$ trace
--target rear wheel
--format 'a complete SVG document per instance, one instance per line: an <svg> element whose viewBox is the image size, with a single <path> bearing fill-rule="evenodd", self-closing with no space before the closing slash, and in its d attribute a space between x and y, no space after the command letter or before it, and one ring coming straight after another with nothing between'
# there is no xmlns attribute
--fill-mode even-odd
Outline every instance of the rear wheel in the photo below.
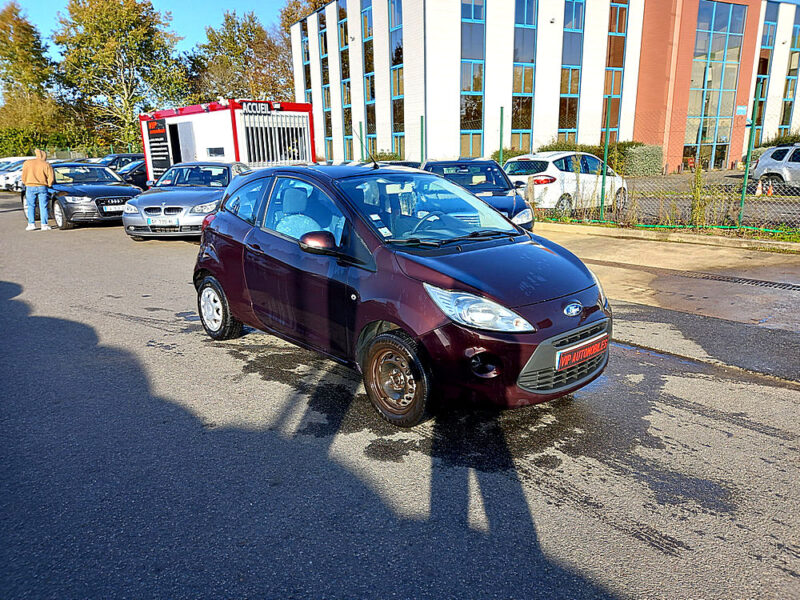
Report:
<svg viewBox="0 0 800 600"><path fill-rule="evenodd" d="M555 211L558 213L563 214L568 216L571 212L572 208L572 202L571 197L567 194L565 194L560 197L555 206Z"/></svg>
<svg viewBox="0 0 800 600"><path fill-rule="evenodd" d="M780 175L774 174L767 174L763 176L762 175L761 180L768 183L779 184L785 183L783 179Z"/></svg>
<svg viewBox="0 0 800 600"><path fill-rule="evenodd" d="M626 191L624 188L620 188L616 193L615 198L615 204L614 208L616 213L622 213L625 208L627 197Z"/></svg>
<svg viewBox="0 0 800 600"><path fill-rule="evenodd" d="M231 314L228 302L220 284L214 277L208 276L203 280L198 288L198 311L204 328L209 336L216 340L223 340L230 339L240 336L242 331L242 322L238 320Z"/></svg>
<svg viewBox="0 0 800 600"><path fill-rule="evenodd" d="M418 345L410 336L399 330L394 330L374 336L366 350L364 362L362 366L366 391L371 401L383 419L397 427L411 427L426 419L429 412L431 386L429 373L420 356Z"/></svg>
<svg viewBox="0 0 800 600"><path fill-rule="evenodd" d="M58 201L53 201L51 208L51 212L53 216L53 219L56 225L59 229L64 230L72 229L74 226L66 217L66 216L61 205Z"/></svg>

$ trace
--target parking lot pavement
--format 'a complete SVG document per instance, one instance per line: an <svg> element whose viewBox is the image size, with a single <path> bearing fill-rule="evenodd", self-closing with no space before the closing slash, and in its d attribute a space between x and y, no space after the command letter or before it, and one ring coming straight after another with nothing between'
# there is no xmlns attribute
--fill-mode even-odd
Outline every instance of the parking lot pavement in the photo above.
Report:
<svg viewBox="0 0 800 600"><path fill-rule="evenodd" d="M659 292L618 297L620 269L601 275L617 308L615 332L629 330L628 340L612 344L610 365L603 377L574 395L540 406L502 412L443 403L433 420L411 430L396 430L378 420L353 372L254 330L235 340L216 343L205 336L196 315L191 271L198 246L188 241L131 242L118 227L88 227L65 232L27 232L14 196L0 195L0 334L3 339L0 498L0 596L5 597L151 597L800 598L800 517L797 510L800 383L791 374L792 360L778 355L797 346L797 330L699 312ZM748 365L735 365L735 349L756 356ZM663 332L667 352L652 350L654 333ZM780 349L771 348L760 332L782 336ZM784 289L781 302L797 304L798 292ZM741 286L742 303L761 288ZM709 286L709 298L731 291Z"/></svg>

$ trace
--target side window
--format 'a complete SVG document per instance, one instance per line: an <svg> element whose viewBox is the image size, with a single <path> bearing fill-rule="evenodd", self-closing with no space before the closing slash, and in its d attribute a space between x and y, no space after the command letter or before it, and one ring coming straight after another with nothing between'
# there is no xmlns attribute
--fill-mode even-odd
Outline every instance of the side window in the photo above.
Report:
<svg viewBox="0 0 800 600"><path fill-rule="evenodd" d="M794 150L789 158L789 162L796 162L794 163L800 162L800 148Z"/></svg>
<svg viewBox="0 0 800 600"><path fill-rule="evenodd" d="M290 178L279 178L273 188L264 220L264 228L278 232L288 237L299 240L304 234L314 231L328 231L333 234L337 245L341 244L342 234L346 218L332 200L317 187L306 182Z"/></svg>
<svg viewBox="0 0 800 600"><path fill-rule="evenodd" d="M574 155L570 155L554 161L554 163L559 170L563 172L575 172L575 168L577 165L575 161L576 157Z"/></svg>
<svg viewBox="0 0 800 600"><path fill-rule="evenodd" d="M585 174L602 174L602 162L594 156L586 155L581 155L581 172Z"/></svg>
<svg viewBox="0 0 800 600"><path fill-rule="evenodd" d="M224 206L225 210L234 214L248 222L254 224L260 205L260 201L271 178L267 177L247 183L235 191L226 201Z"/></svg>
<svg viewBox="0 0 800 600"><path fill-rule="evenodd" d="M770 157L773 160L777 161L781 161L785 158L789 151L788 147L783 149L780 149L773 151Z"/></svg>

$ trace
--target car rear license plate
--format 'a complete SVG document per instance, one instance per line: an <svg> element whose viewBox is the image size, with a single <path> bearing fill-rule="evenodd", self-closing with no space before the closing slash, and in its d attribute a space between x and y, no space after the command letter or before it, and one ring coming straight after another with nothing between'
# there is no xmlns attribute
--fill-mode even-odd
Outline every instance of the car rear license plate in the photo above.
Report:
<svg viewBox="0 0 800 600"><path fill-rule="evenodd" d="M147 218L148 225L155 226L173 226L178 224L178 218Z"/></svg>
<svg viewBox="0 0 800 600"><path fill-rule="evenodd" d="M103 207L104 212L122 212L124 208L124 205L107 205Z"/></svg>
<svg viewBox="0 0 800 600"><path fill-rule="evenodd" d="M556 370L559 371L577 365L593 358L601 354L607 350L608 346L608 334L604 333L574 346L561 350L556 353Z"/></svg>

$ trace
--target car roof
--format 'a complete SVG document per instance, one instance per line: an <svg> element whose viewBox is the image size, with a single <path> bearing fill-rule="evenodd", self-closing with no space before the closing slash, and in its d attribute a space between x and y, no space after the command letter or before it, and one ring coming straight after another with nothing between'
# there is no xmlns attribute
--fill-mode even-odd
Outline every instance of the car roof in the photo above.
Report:
<svg viewBox="0 0 800 600"><path fill-rule="evenodd" d="M322 165L315 164L299 165L291 165L270 167L254 170L237 177L238 181L245 181L266 175L281 174L288 174L309 175L320 180L329 181L372 174L421 174L419 169L397 165L383 165L379 163L377 169L370 163L356 164Z"/></svg>
<svg viewBox="0 0 800 600"><path fill-rule="evenodd" d="M422 166L429 165L445 165L472 164L497 163L493 160L484 158L464 158L462 159L438 160L429 160L424 162Z"/></svg>
<svg viewBox="0 0 800 600"><path fill-rule="evenodd" d="M214 161L192 161L190 162L185 162L177 163L170 166L173 167L177 167L200 166L231 166L235 164L244 164L237 161L232 162Z"/></svg>
<svg viewBox="0 0 800 600"><path fill-rule="evenodd" d="M109 168L104 165L95 163L77 162L61 162L59 163L54 163L59 167L71 166L78 167L83 167L104 168Z"/></svg>

